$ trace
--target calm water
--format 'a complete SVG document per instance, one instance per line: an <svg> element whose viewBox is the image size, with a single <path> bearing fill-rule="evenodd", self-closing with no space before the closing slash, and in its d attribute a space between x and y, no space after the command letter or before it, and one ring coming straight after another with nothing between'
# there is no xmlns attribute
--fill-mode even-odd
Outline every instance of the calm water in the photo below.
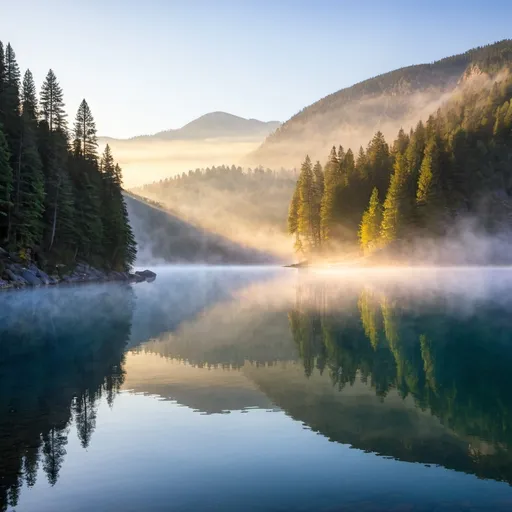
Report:
<svg viewBox="0 0 512 512"><path fill-rule="evenodd" d="M512 499L512 270L402 270L394 272L337 273L255 268L163 268L153 284L84 286L0 294L0 511L53 511L359 510L511 510Z"/></svg>

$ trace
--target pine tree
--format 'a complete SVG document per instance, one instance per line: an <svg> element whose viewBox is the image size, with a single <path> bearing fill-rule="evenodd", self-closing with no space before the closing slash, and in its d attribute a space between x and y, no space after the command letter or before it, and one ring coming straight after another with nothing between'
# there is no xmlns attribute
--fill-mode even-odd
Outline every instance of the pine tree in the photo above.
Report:
<svg viewBox="0 0 512 512"><path fill-rule="evenodd" d="M299 191L300 199L298 213L298 232L304 242L306 249L310 252L314 251L316 246L315 231L316 222L315 215L315 199L314 180L312 166L309 156L307 156L301 167L301 173L299 179Z"/></svg>
<svg viewBox="0 0 512 512"><path fill-rule="evenodd" d="M416 201L418 208L419 219L423 226L429 225L434 226L439 220L439 214L444 205L444 196L442 188L442 183L440 161L440 154L439 145L435 135L427 144L419 175Z"/></svg>
<svg viewBox="0 0 512 512"><path fill-rule="evenodd" d="M392 170L392 160L390 156L389 147L385 140L384 135L379 130L375 135L369 144L366 153L366 163L369 182L372 188L377 187L381 199L385 198Z"/></svg>
<svg viewBox="0 0 512 512"><path fill-rule="evenodd" d="M5 136L0 125L0 242L6 240L8 236L8 216L12 204L10 199L12 190L13 176L12 169L10 163L10 154Z"/></svg>
<svg viewBox="0 0 512 512"><path fill-rule="evenodd" d="M95 123L89 107L85 99L80 104L77 114L74 127L74 149L76 153L81 155L86 160L97 160L97 149L98 145L97 140Z"/></svg>
<svg viewBox="0 0 512 512"><path fill-rule="evenodd" d="M10 163L14 173L14 180L16 177L16 172L19 167L20 160L20 145L21 141L20 136L21 129L20 116L20 72L12 46L8 42L5 52L5 79L3 87L2 97L0 101L3 109L1 122L3 123L3 128L9 149L10 153ZM9 212L8 221L10 232L11 217Z"/></svg>
<svg viewBox="0 0 512 512"><path fill-rule="evenodd" d="M358 233L361 247L364 253L368 254L378 246L380 234L380 230L382 219L382 207L379 200L379 194L377 188L375 187L372 192L368 207L363 215L361 225Z"/></svg>
<svg viewBox="0 0 512 512"><path fill-rule="evenodd" d="M405 156L401 153L397 153L394 166L394 170L387 193L384 206L380 237L383 243L388 243L401 238L406 229L407 223L411 221L412 213L411 195L409 195L407 162Z"/></svg>
<svg viewBox="0 0 512 512"><path fill-rule="evenodd" d="M73 189L69 173L69 160L67 148L68 144L66 134L60 130L50 131L47 123L43 120L40 125L39 132L39 153L42 161L45 185L45 209L43 218L44 226L44 245L47 251L57 253L59 262L69 262L74 259L76 242L75 206Z"/></svg>
<svg viewBox="0 0 512 512"><path fill-rule="evenodd" d="M28 248L40 243L42 239L43 227L42 220L44 209L44 179L42 171L42 165L38 149L36 137L37 123L37 103L35 87L31 73L27 70L24 76L22 94L22 129L20 139L21 150L18 164L15 175L13 199L13 213L11 225L14 240L18 247Z"/></svg>
<svg viewBox="0 0 512 512"><path fill-rule="evenodd" d="M302 245L300 240L300 236L298 230L298 214L300 202L300 195L299 182L297 181L292 199L289 206L288 217L288 233L291 235L295 235L295 242L294 247L297 253L302 251Z"/></svg>
<svg viewBox="0 0 512 512"><path fill-rule="evenodd" d="M0 40L0 124L4 124L4 114L5 108L3 103L4 101L4 94L6 82L5 54L3 44Z"/></svg>
<svg viewBox="0 0 512 512"><path fill-rule="evenodd" d="M319 161L317 161L313 169L314 183L314 221L315 243L317 247L320 247L322 242L321 229L321 207L322 199L324 192L324 176L322 167Z"/></svg>
<svg viewBox="0 0 512 512"><path fill-rule="evenodd" d="M335 212L336 202L336 192L339 181L339 162L335 147L333 146L327 163L325 167L324 180L324 192L321 203L321 213L320 217L321 233L321 237L323 241L328 241L332 239L334 235L334 226L336 218Z"/></svg>
<svg viewBox="0 0 512 512"><path fill-rule="evenodd" d="M44 120L48 125L50 133L56 130L65 132L66 128L66 115L64 107L63 94L62 90L52 69L50 69L41 88L40 99L41 114Z"/></svg>
<svg viewBox="0 0 512 512"><path fill-rule="evenodd" d="M103 248L104 236L104 229L102 215L103 186L104 181L98 167L96 150L97 146L95 123L87 103L83 100L78 109L74 125L74 151L72 160L72 178L75 190L76 222L78 250L78 256L84 260L100 266L104 264L105 252Z"/></svg>

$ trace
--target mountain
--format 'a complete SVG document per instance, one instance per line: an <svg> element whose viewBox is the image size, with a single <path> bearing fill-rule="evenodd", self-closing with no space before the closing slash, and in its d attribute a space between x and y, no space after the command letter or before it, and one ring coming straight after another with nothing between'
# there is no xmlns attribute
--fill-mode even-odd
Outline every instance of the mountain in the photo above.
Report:
<svg viewBox="0 0 512 512"><path fill-rule="evenodd" d="M305 108L283 124L263 142L261 146L247 157L247 163L268 166L297 166L308 152L312 159L325 160L332 145L342 144L345 148L350 147L356 152L360 145L365 146L378 129L389 139L394 138L401 126L407 131L418 121L430 115L455 92L459 84L488 73L495 73L512 63L512 40L504 40L493 44L473 49L466 52L431 63L409 66L377 76L331 94Z"/></svg>
<svg viewBox="0 0 512 512"><path fill-rule="evenodd" d="M270 133L281 124L276 121L264 122L254 119L247 119L222 112L214 112L202 116L179 129L163 131L152 135L145 135L127 139L117 139L101 136L99 140L100 149L108 143L123 169L124 175L124 185L129 188L167 178L197 168L229 164L239 164L246 155L256 149Z"/></svg>
<svg viewBox="0 0 512 512"><path fill-rule="evenodd" d="M247 119L224 112L213 112L204 115L194 120L178 129L171 129L159 132L152 135L144 135L134 137L128 140L154 139L159 140L184 140L207 139L223 137L265 137L278 128L280 125L280 121L273 121L265 122L254 119ZM110 139L105 136L105 140Z"/></svg>

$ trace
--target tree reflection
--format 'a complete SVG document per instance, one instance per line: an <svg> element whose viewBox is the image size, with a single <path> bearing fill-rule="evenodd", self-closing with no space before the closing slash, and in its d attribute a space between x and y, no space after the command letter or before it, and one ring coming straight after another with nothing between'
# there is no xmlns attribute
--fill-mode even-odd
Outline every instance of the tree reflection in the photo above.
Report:
<svg viewBox="0 0 512 512"><path fill-rule="evenodd" d="M133 304L132 289L127 286L108 285L54 290L45 290L8 294L0 299L0 451L0 511L17 505L20 489L24 483L30 487L35 485L38 469L42 468L51 486L55 485L65 458L69 432L74 418L78 437L83 447L87 448L95 428L95 416L99 400L104 396L111 407L124 378L123 359L124 348L130 333Z"/></svg>
<svg viewBox="0 0 512 512"><path fill-rule="evenodd" d="M368 287L338 290L336 286L313 280L300 280L295 306L289 313L289 325L307 377L311 377L315 367L321 371L326 368L334 386L341 390L346 386L352 386L358 378L373 388L377 396L383 399L394 389L404 400L410 396L417 408L431 413L460 438L467 440L468 452L463 458L447 450L434 461L418 447L409 447L409 456L393 446L374 445L373 449L389 455L425 462L435 462L464 469L486 477L512 482L512 432L509 427L512 420L512 398L509 393L512 383L512 318L508 307L496 301L483 302L472 308L451 309L444 294L426 297L417 294L413 296L400 289L390 290ZM371 443L355 440L353 444L372 450ZM331 411L330 435L332 439L336 415ZM301 419L310 425L318 418Z"/></svg>

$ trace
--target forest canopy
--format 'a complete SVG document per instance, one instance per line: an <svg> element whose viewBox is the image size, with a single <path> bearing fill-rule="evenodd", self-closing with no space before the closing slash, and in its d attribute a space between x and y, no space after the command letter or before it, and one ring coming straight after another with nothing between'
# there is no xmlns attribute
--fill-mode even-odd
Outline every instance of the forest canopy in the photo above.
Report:
<svg viewBox="0 0 512 512"><path fill-rule="evenodd" d="M288 232L295 236L295 247L298 252L311 257L327 254L331 251L368 254L403 251L414 241L424 238L439 239L448 236L459 220L467 218L477 219L477 229L488 234L509 228L512 217L512 79L506 68L492 77L482 74L477 81L468 83L445 105L409 131L401 129L392 143L388 144L381 132L377 132L367 146L356 151L334 146L324 166L317 162L314 166L308 155L303 162L294 195L289 205Z"/></svg>
<svg viewBox="0 0 512 512"><path fill-rule="evenodd" d="M22 78L12 45L0 43L0 245L25 260L35 259L42 266L55 263L72 265L80 261L99 267L114 270L128 270L136 257L136 244L128 220L128 216L122 193L122 170L116 163L108 145L100 159L97 150L98 146L94 119L85 98L80 104L72 127L68 127L62 89L53 70L49 70L43 83L38 98L32 73L27 69Z"/></svg>

